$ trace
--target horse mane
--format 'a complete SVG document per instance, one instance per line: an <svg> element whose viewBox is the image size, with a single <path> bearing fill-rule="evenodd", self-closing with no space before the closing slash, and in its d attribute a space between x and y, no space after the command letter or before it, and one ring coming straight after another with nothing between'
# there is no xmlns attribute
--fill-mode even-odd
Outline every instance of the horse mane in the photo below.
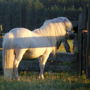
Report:
<svg viewBox="0 0 90 90"><path fill-rule="evenodd" d="M62 36L66 34L66 30L71 30L72 26L72 24L69 20L68 18L64 17L57 17L57 18L46 20L45 21L41 27L37 29L36 29L33 31L44 36Z"/></svg>
<svg viewBox="0 0 90 90"><path fill-rule="evenodd" d="M67 29L71 30L72 26L72 24L68 18L64 17L57 17L57 18L46 20L45 21L41 27L37 29L35 29L35 32L43 34L43 33L45 34L43 35L50 34L51 31L52 33L53 34L59 33L60 32L58 31L62 32L65 30L69 30ZM64 29L61 29L62 28ZM59 29L60 30L58 30L58 29ZM61 31L61 30L62 30L63 31ZM55 36L56 36L57 35L55 35Z"/></svg>

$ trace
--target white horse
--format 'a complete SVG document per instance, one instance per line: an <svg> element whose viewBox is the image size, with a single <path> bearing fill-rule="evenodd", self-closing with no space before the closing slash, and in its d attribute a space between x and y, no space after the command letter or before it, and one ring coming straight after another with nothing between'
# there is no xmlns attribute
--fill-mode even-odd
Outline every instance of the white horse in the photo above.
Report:
<svg viewBox="0 0 90 90"><path fill-rule="evenodd" d="M59 46L59 42L64 39L67 33L69 34L70 33L72 28L72 24L68 18L64 17L57 17L59 18L49 19L51 20L46 20L43 25L39 28L34 30L35 31L31 31L27 29L23 28L15 28L10 31L4 35L3 42L3 50L2 54L3 58L3 65L4 77L10 79L18 79L18 68L19 64L23 57L25 53L29 53L28 54L30 58L39 58L40 73L39 78L40 78L44 79L44 75L43 74L45 66L45 65L50 54L51 53L55 54L57 49Z"/></svg>

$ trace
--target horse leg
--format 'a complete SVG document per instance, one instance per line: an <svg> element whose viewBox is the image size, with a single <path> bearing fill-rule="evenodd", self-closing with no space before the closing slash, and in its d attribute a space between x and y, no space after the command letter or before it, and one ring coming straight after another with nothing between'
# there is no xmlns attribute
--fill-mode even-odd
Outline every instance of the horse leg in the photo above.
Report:
<svg viewBox="0 0 90 90"><path fill-rule="evenodd" d="M24 54L26 51L26 49L21 49L16 51L16 56L14 62L14 67L13 71L14 79L15 79L19 80L18 75L18 68L19 64L22 59Z"/></svg>
<svg viewBox="0 0 90 90"><path fill-rule="evenodd" d="M44 79L44 75L43 74L45 66L46 63L50 53L51 52L47 53L49 52L45 52L44 55L40 56L39 60L40 72L39 79Z"/></svg>
<svg viewBox="0 0 90 90"><path fill-rule="evenodd" d="M65 38L63 43L67 53L68 51L70 54L71 50L70 52L70 47L68 42Z"/></svg>

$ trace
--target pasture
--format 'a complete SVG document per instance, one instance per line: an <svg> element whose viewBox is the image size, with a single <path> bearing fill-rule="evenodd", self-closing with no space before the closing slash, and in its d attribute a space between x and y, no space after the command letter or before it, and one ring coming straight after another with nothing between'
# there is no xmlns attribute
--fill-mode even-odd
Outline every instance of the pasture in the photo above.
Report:
<svg viewBox="0 0 90 90"><path fill-rule="evenodd" d="M44 80L39 80L37 79L38 73L33 72L35 73L29 72L30 73L24 72L20 72L20 76L21 80L19 81L7 81L3 80L3 78L4 77L0 76L0 90L90 90L90 81L86 79L87 78L83 75L82 77L77 76L74 72L74 74L67 73L61 72L63 73L57 73L45 72L45 75L46 79Z"/></svg>

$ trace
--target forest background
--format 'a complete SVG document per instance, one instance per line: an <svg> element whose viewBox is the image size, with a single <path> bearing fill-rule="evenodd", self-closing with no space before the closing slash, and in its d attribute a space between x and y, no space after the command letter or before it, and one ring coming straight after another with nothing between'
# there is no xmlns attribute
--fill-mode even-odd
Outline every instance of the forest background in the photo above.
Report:
<svg viewBox="0 0 90 90"><path fill-rule="evenodd" d="M1 28L0 29L2 29L4 33L5 32L6 32L13 28L18 27L22 27L27 28L31 30L36 29L34 28L38 28L42 25L45 20L57 17L63 16L67 17L72 21L77 21L80 13L83 9L84 7L88 6L88 5L90 2L90 0L0 0L0 24Z"/></svg>

